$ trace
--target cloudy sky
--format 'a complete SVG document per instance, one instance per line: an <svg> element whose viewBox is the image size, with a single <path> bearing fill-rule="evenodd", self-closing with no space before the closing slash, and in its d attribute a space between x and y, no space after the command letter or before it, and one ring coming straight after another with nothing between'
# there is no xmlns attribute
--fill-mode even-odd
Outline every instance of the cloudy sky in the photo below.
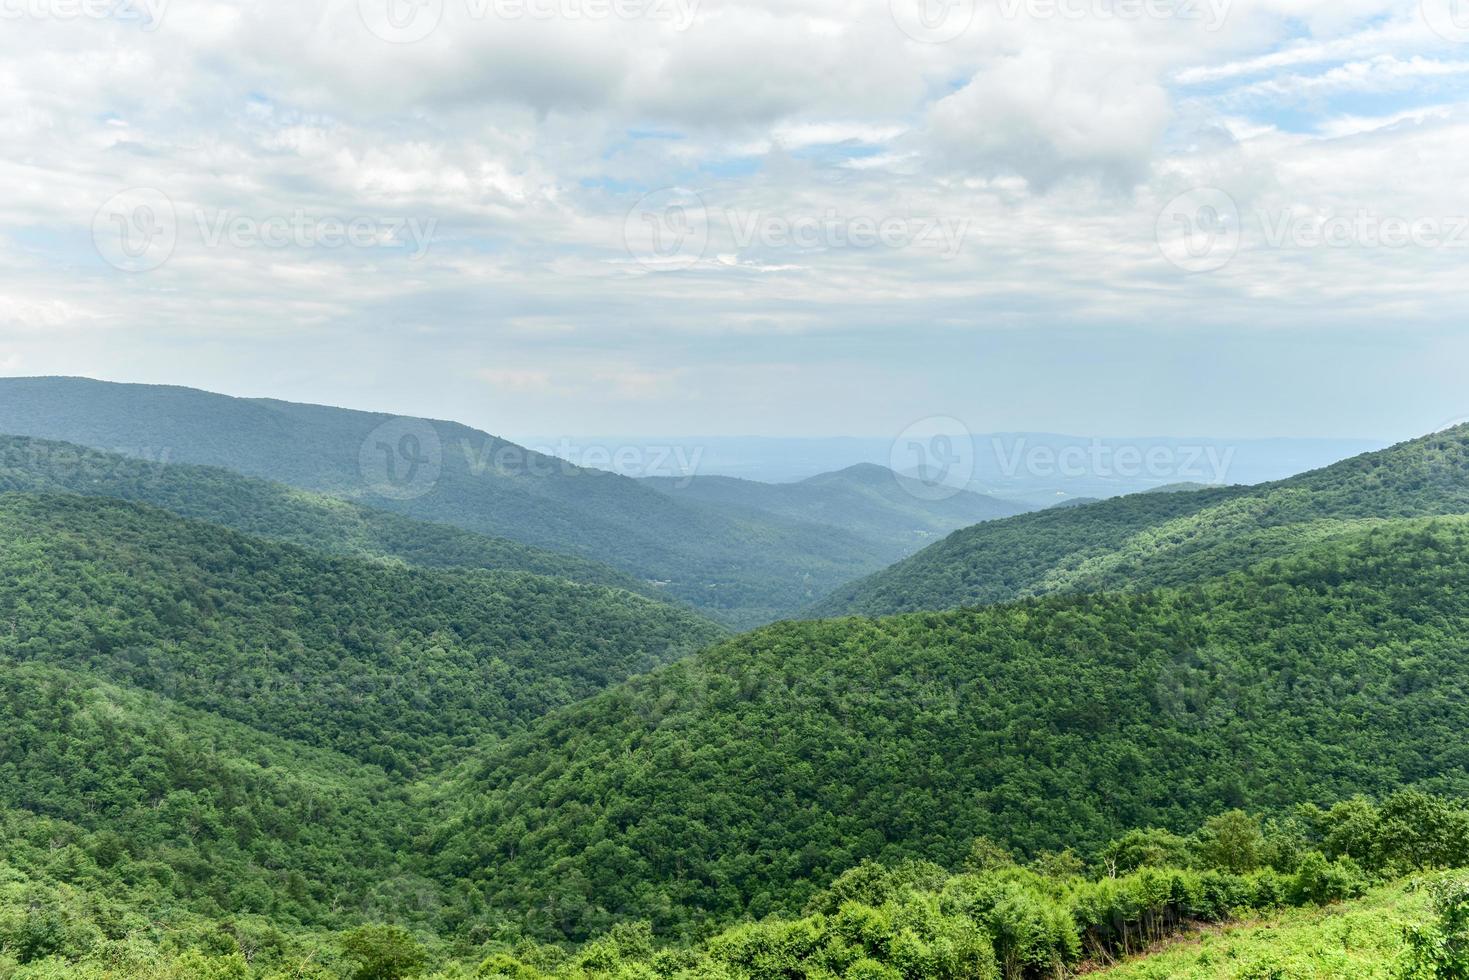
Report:
<svg viewBox="0 0 1469 980"><path fill-rule="evenodd" d="M0 0L0 374L79 374L456 418L501 433L887 435L926 415L956 416L978 431L1029 429L1105 434L1406 437L1469 415L1469 3L1464 0L314 0Z"/></svg>

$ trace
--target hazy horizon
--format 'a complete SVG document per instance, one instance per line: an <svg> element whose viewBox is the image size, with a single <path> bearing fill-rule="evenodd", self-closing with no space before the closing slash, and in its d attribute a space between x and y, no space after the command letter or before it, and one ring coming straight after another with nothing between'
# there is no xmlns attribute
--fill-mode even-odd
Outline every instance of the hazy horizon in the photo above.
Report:
<svg viewBox="0 0 1469 980"><path fill-rule="evenodd" d="M1415 427L1410 421L1390 432L1336 431L1251 431L1243 425L1211 432L1170 426L1162 421L1150 427L1107 429L1079 420L1073 426L989 425L984 417L968 418L961 413L939 411L917 416L893 415L889 428L864 431L754 431L746 429L680 431L666 427L617 431L576 426L558 430L530 425L509 426L484 408L445 397L442 392L426 392L405 396L391 386L380 391L352 391L337 398L294 390L294 386L228 383L209 385L173 377L127 377L70 372L6 373L3 378L71 377L116 384L153 385L188 388L244 399L269 399L334 407L357 411L458 422L522 444L568 439L573 441L686 440L708 439L794 441L889 440L915 422L935 418L958 418L975 437L1020 434L1087 439L1141 440L1154 439L1264 442L1271 440L1359 443L1384 446L1411 439L1469 420L1469 414L1447 417ZM320 388L321 392L331 391L330 384Z"/></svg>

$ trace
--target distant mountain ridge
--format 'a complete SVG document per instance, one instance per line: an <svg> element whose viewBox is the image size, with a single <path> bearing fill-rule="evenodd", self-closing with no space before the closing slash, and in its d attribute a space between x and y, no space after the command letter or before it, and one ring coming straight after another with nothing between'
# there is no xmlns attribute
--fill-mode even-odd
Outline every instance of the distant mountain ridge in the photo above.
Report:
<svg viewBox="0 0 1469 980"><path fill-rule="evenodd" d="M958 528L1030 511L1031 507L970 491L932 487L876 464L860 463L841 470L817 475L794 483L771 484L720 476L650 477L641 481L676 499L727 507L747 508L786 519L831 526L883 544L893 561Z"/></svg>
<svg viewBox="0 0 1469 980"><path fill-rule="evenodd" d="M1385 441L1354 438L1239 438L1145 435L1104 437L1039 431L974 431L966 447L960 442L960 466L972 465L969 489L1042 508L1064 497L1088 496L1102 498L1138 492L1164 484L1189 481L1216 484L1254 484L1278 480L1362 453L1387 448ZM527 438L527 445L580 462L594 454L607 462L599 464L634 477L727 476L768 483L796 482L865 462L906 473L915 461L895 440L896 433L883 437L765 437L637 435ZM659 458L637 456L633 466L619 468L610 450L620 445L659 446Z"/></svg>
<svg viewBox="0 0 1469 980"><path fill-rule="evenodd" d="M634 480L573 465L457 423L416 419L266 399L240 399L181 387L114 384L75 378L0 378L0 433L63 441L145 459L203 464L330 494L423 520L442 523L611 565L734 626L748 626L790 615L840 584L888 563L872 543L849 533L760 513L730 514L696 502L676 500Z"/></svg>
<svg viewBox="0 0 1469 980"><path fill-rule="evenodd" d="M242 475L221 467L139 459L62 442L0 435L0 492L71 493L136 501L254 535L288 542L328 553L399 561L430 568L466 568L527 572L582 583L623 589L662 599L657 589L607 565L503 539L479 535L448 524L429 523L330 496Z"/></svg>

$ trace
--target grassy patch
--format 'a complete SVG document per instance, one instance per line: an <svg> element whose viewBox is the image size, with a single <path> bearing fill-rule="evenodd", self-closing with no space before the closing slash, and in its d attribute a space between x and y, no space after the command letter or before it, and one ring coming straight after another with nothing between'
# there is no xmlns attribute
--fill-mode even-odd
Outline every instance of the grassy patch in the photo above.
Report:
<svg viewBox="0 0 1469 980"><path fill-rule="evenodd" d="M1428 893L1401 883L1374 891L1359 901L1321 908L1292 911L1275 920L1207 930L1165 946L1162 950L1090 975L1107 980L1341 980L1388 980L1404 944L1403 927L1427 917Z"/></svg>

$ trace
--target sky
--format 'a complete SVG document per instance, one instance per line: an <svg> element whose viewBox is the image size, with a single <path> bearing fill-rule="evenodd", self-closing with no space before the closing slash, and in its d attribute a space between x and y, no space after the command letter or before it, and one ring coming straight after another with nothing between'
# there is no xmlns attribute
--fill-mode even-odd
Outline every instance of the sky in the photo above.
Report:
<svg viewBox="0 0 1469 980"><path fill-rule="evenodd" d="M499 433L889 435L931 417L960 419L971 429L1155 435L1408 437L1469 417L1469 0L0 0L0 375L64 374L171 384L460 420Z"/></svg>

